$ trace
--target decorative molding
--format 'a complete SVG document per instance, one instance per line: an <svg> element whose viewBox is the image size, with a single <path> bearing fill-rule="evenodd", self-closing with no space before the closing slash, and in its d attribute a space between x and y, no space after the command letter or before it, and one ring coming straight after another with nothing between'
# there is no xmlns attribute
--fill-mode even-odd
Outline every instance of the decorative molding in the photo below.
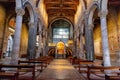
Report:
<svg viewBox="0 0 120 80"><path fill-rule="evenodd" d="M35 25L35 23L31 22L27 23L29 24L29 27L33 28Z"/></svg>
<svg viewBox="0 0 120 80"><path fill-rule="evenodd" d="M94 27L94 25L92 24L88 24L88 29L93 29Z"/></svg>
<svg viewBox="0 0 120 80"><path fill-rule="evenodd" d="M24 9L22 8L16 8L16 12L18 16L19 15L23 16L25 13Z"/></svg>

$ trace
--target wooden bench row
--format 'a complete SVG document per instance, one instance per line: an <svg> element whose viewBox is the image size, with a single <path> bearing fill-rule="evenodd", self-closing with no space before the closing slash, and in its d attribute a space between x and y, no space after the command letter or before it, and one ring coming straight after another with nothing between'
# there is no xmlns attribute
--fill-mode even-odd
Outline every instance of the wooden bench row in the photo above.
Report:
<svg viewBox="0 0 120 80"><path fill-rule="evenodd" d="M103 76L105 79L106 80L120 80L120 66L110 66L106 67L102 66L88 66L88 70L87 75L88 80L91 80L91 76L90 78L91 74L100 74L98 75L103 74Z"/></svg>
<svg viewBox="0 0 120 80"><path fill-rule="evenodd" d="M44 70L43 69L47 67L48 64L46 62L42 61L38 61L34 60L36 61L32 60L27 61L29 60L24 61L26 60L22 61L20 60L19 59L18 64L26 64L30 65L31 64L36 66L37 63L37 67L40 67L40 72Z"/></svg>
<svg viewBox="0 0 120 80"><path fill-rule="evenodd" d="M99 75L106 80L120 80L120 66L110 66L108 67L102 66L102 63L98 61L99 62L95 61L97 62L94 61L82 60L80 60L78 65L74 66L77 68L78 68L78 69L80 73L86 73L87 74L87 78L88 80L92 80L91 77L92 74L97 75L99 78L98 74Z"/></svg>
<svg viewBox="0 0 120 80"><path fill-rule="evenodd" d="M47 68L47 65L54 59L52 57L46 56L42 56L44 57L40 57L36 59L25 60L23 61L19 60L18 63L18 65L14 65L8 64L9 65L1 64L0 65L0 79L1 79L5 78L13 80L18 80L18 78L20 74L18 73L23 72L32 72L32 80L35 80L35 70L36 72L35 68L36 64L38 65L37 68L39 66L40 67L40 71L42 71L46 66ZM6 70L3 71L3 68L10 68L8 69L13 68L15 69L14 73L9 72Z"/></svg>
<svg viewBox="0 0 120 80"><path fill-rule="evenodd" d="M10 65L6 64L0 64L0 79L6 78L10 79L9 78L14 80L18 80L18 78L20 70L25 69L30 69L30 72L32 72L32 80L35 80L35 66L33 65L12 65L8 64ZM16 70L12 71L8 72L9 71L2 69L5 68L10 68L8 69L14 68Z"/></svg>
<svg viewBox="0 0 120 80"><path fill-rule="evenodd" d="M2 79L6 79L6 77L12 80L18 80L18 74L16 73L12 73L0 72L0 80Z"/></svg>

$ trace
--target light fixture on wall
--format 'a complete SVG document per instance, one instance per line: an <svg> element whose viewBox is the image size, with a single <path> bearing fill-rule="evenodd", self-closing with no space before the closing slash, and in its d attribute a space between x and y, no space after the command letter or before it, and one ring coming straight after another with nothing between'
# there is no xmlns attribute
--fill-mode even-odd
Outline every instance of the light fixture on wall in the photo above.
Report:
<svg viewBox="0 0 120 80"><path fill-rule="evenodd" d="M37 35L36 38L36 46L39 46L39 35Z"/></svg>
<svg viewBox="0 0 120 80"><path fill-rule="evenodd" d="M8 27L9 31L13 32L14 34L15 30L13 28L9 27L9 29Z"/></svg>
<svg viewBox="0 0 120 80"><path fill-rule="evenodd" d="M71 39L69 39L67 43L69 47L70 46L73 45L73 40Z"/></svg>

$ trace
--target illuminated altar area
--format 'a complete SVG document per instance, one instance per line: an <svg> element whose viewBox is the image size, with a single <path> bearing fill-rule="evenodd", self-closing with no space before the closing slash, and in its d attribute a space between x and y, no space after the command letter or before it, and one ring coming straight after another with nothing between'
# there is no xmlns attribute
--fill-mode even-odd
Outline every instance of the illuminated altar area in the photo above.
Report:
<svg viewBox="0 0 120 80"><path fill-rule="evenodd" d="M57 43L56 48L56 58L65 58L65 46L64 42L61 41Z"/></svg>

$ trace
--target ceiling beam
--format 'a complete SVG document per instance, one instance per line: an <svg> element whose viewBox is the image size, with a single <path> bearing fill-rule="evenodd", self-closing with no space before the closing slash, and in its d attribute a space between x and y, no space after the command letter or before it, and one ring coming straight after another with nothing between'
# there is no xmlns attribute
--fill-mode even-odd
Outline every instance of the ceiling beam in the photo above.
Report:
<svg viewBox="0 0 120 80"><path fill-rule="evenodd" d="M0 0L0 2L15 2L15 0Z"/></svg>
<svg viewBox="0 0 120 80"><path fill-rule="evenodd" d="M74 1L75 2L63 2L63 4L72 5L78 5L78 3ZM47 2L46 0L45 5L54 4L61 4L61 2Z"/></svg>
<svg viewBox="0 0 120 80"><path fill-rule="evenodd" d="M65 9L74 10L76 11L78 9L75 7L61 7L63 8L59 7L49 7L45 8L48 10L51 9L55 10L58 9L62 10L60 9L67 10Z"/></svg>
<svg viewBox="0 0 120 80"><path fill-rule="evenodd" d="M109 1L108 4L111 5L120 5L120 1Z"/></svg>

